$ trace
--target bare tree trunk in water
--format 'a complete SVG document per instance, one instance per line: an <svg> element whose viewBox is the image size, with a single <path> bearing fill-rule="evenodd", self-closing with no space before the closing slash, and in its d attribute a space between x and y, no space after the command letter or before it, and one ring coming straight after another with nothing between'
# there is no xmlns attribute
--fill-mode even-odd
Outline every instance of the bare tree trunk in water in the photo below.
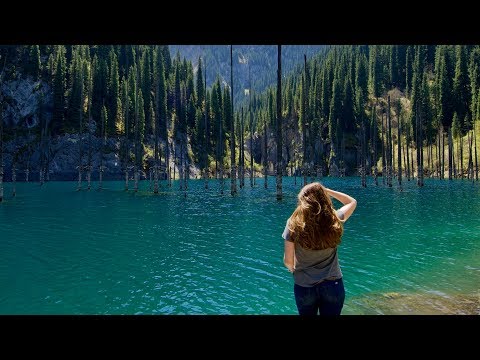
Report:
<svg viewBox="0 0 480 360"><path fill-rule="evenodd" d="M445 179L445 169L446 165L445 156L445 142L447 135L447 133L445 133L443 125L441 125L441 178L442 180ZM447 142L448 144L448 139Z"/></svg>
<svg viewBox="0 0 480 360"><path fill-rule="evenodd" d="M173 181L177 180L176 179L176 172L177 158L176 154L175 147L173 147L174 152L173 153Z"/></svg>
<svg viewBox="0 0 480 360"><path fill-rule="evenodd" d="M12 167L12 185L13 187L12 192L12 196L15 197L16 195L16 164L17 163L13 162Z"/></svg>
<svg viewBox="0 0 480 360"><path fill-rule="evenodd" d="M223 194L224 190L224 174L223 172L224 168L223 163L223 135L222 126L220 123L219 130L219 157L218 155L219 161L219 166L220 172L219 176L220 180L220 193Z"/></svg>
<svg viewBox="0 0 480 360"><path fill-rule="evenodd" d="M263 159L264 179L264 188L267 189L267 183L268 183L267 179L268 173L267 175L268 167L268 156L267 137L268 133L267 132L267 119L265 115L264 117L264 155Z"/></svg>
<svg viewBox="0 0 480 360"><path fill-rule="evenodd" d="M82 144L83 126L82 111L80 111L79 124L79 153L78 174L78 182L77 191L82 189L82 180L83 160L83 152L82 154L83 149Z"/></svg>
<svg viewBox="0 0 480 360"><path fill-rule="evenodd" d="M166 155L165 163L167 175L167 183L170 188L172 185L171 173L170 158L170 148L168 136L168 122L166 118L165 123L165 145L166 143L165 152L165 157ZM167 117L168 119L168 114Z"/></svg>
<svg viewBox="0 0 480 360"><path fill-rule="evenodd" d="M242 117L240 125L240 146L241 164L240 175L241 177L240 182L240 186L241 188L245 187L245 154L244 137L243 135L245 130L244 126L243 107L242 105Z"/></svg>
<svg viewBox="0 0 480 360"><path fill-rule="evenodd" d="M384 135L385 131L384 122L384 115L382 112L382 140L381 138L382 144L382 182L384 186L386 182L385 180L386 175L386 155L385 146Z"/></svg>
<svg viewBox="0 0 480 360"><path fill-rule="evenodd" d="M441 166L440 157L440 125L436 136L437 138L435 142L436 144L436 172L439 179L441 179L440 172L440 164Z"/></svg>
<svg viewBox="0 0 480 360"><path fill-rule="evenodd" d="M242 167L243 163L242 158L242 143L243 145L242 138L242 131L243 111L243 106L242 106L239 124L238 125L238 136L239 140L238 141L238 179L239 181L240 189L243 187L242 182L243 173L242 175L243 168Z"/></svg>
<svg viewBox="0 0 480 360"><path fill-rule="evenodd" d="M182 151L182 157L183 161L182 166L182 173L183 181L184 197L188 196L187 195L187 191L188 163L188 159L187 142L188 140L186 131L184 136L182 136L182 146L183 144Z"/></svg>
<svg viewBox="0 0 480 360"><path fill-rule="evenodd" d="M411 178L413 181L415 176L414 165L414 152L413 147L410 148L411 166Z"/></svg>
<svg viewBox="0 0 480 360"><path fill-rule="evenodd" d="M208 159L209 147L209 130L207 116L207 101L206 103L207 95L207 88L206 67L206 58L205 61L204 67L205 81L205 125L204 127L205 133L204 162L204 173L205 189L208 189L209 169Z"/></svg>
<svg viewBox="0 0 480 360"><path fill-rule="evenodd" d="M397 121L398 119L397 130L398 130L397 134L398 150L397 148L398 172L398 182L400 189L402 186L402 169L401 144L401 120L400 116L401 106L400 100L398 100L397 109Z"/></svg>
<svg viewBox="0 0 480 360"><path fill-rule="evenodd" d="M406 143L405 148L406 158L407 176L407 181L410 181L410 158L409 154L410 140L410 127L407 127L405 136L406 138ZM412 174L413 172L413 167L412 169Z"/></svg>
<svg viewBox="0 0 480 360"><path fill-rule="evenodd" d="M472 132L468 131L468 139L467 137L468 142L469 148L468 147L469 155L467 169L467 177L469 180L472 179L472 183L474 178L473 175L473 165L472 148L473 136L472 138L471 133Z"/></svg>
<svg viewBox="0 0 480 360"><path fill-rule="evenodd" d="M0 101L0 202L4 201L3 200L4 191L3 186L4 165L3 146L3 95ZM1 76L0 78L0 85L1 83ZM1 97L1 92L0 95Z"/></svg>
<svg viewBox="0 0 480 360"><path fill-rule="evenodd" d="M138 90L139 84L139 71L137 66L137 71L135 79L134 99L135 99L134 109L135 135L135 142L134 149L135 153L134 170L134 191L136 192L138 191L139 171L139 138L140 134L139 129L139 121L138 96L139 88Z"/></svg>
<svg viewBox="0 0 480 360"><path fill-rule="evenodd" d="M159 190L159 185L158 183L160 167L159 158L159 131L160 101L159 103L160 91L159 87L160 81L160 76L156 75L156 82L155 86L156 92L155 100L156 106L156 112L154 116L154 127L153 131L154 135L154 166L153 170L154 174L154 179L153 190L154 194L158 194Z"/></svg>
<svg viewBox="0 0 480 360"><path fill-rule="evenodd" d="M392 160L393 156L392 145L391 121L390 100L390 96L388 96L388 103L387 116L388 124L387 151L387 184L390 188L392 185Z"/></svg>
<svg viewBox="0 0 480 360"><path fill-rule="evenodd" d="M376 106L375 106L373 107L372 108L372 112L373 132L373 138L371 142L372 143L373 151L373 166L374 164L373 174L375 183L378 187L378 179L377 158L377 123L376 110Z"/></svg>
<svg viewBox="0 0 480 360"><path fill-rule="evenodd" d="M302 109L302 138L303 160L302 164L303 180L303 186L307 185L308 182L307 177L307 152L306 129L306 113L307 103L306 105L308 95L307 88L307 69L306 54L304 54L304 80L303 85L306 89L302 89L302 102L303 100Z"/></svg>
<svg viewBox="0 0 480 360"><path fill-rule="evenodd" d="M362 147L361 145L362 151L362 157L361 155L362 166L361 164L362 170L361 174L362 178L362 186L366 188L366 172L367 174L366 165L366 135L365 122L363 119L362 124Z"/></svg>
<svg viewBox="0 0 480 360"><path fill-rule="evenodd" d="M459 175L462 180L464 178L463 163L463 138L461 132L459 136L460 148L460 162L459 160L460 168Z"/></svg>
<svg viewBox="0 0 480 360"><path fill-rule="evenodd" d="M254 168L253 147L253 137L254 133L253 122L253 115L251 103L252 88L251 84L250 71L250 66L248 67L249 75L249 107L250 129L250 160L251 164L250 169L250 184L253 189L254 183Z"/></svg>
<svg viewBox="0 0 480 360"><path fill-rule="evenodd" d="M104 163L105 144L106 142L106 120L102 114L101 119L101 147L100 158L99 179L99 190L103 189L103 173L105 168ZM91 168L92 167L89 162L89 168ZM102 113L103 115L103 111L102 109Z"/></svg>
<svg viewBox="0 0 480 360"><path fill-rule="evenodd" d="M124 102L123 103L125 108L124 112L125 122L125 140L124 138L125 150L124 167L125 173L125 191L128 191L129 182L128 175L130 151L129 146L129 108L128 103L129 105L128 81L126 81L126 98L124 98ZM128 78L128 72L127 70L126 74L127 80ZM127 69L128 67L128 61L127 63Z"/></svg>
<svg viewBox="0 0 480 360"><path fill-rule="evenodd" d="M431 141L429 139L429 144L428 146L429 152L427 152L428 156L428 163L429 173L429 177L432 177L433 172L434 173L432 164L433 150L433 146Z"/></svg>
<svg viewBox="0 0 480 360"><path fill-rule="evenodd" d="M225 119L230 121L231 138L230 142L231 158L231 195L233 196L237 193L236 182L236 175L235 152L235 145L234 112L234 106L233 83L233 47L234 46L230 45L230 70L231 80L230 84L231 96L231 108L230 119ZM243 187L243 164L241 164L242 179L239 187ZM242 109L242 122L243 120L243 107ZM242 145L243 143L243 133L242 135ZM243 146L241 150L243 154ZM223 162L223 156L222 158L222 164ZM243 126L242 129L243 132Z"/></svg>
<svg viewBox="0 0 480 360"><path fill-rule="evenodd" d="M3 141L3 93L4 92L0 91L0 204L3 200L4 192L3 186L4 166ZM6 57L5 56L4 64L2 70L0 74L0 88L3 82L3 76L5 68L6 61Z"/></svg>
<svg viewBox="0 0 480 360"><path fill-rule="evenodd" d="M283 195L282 194L282 172L283 166L282 162L283 158L282 153L282 125L281 102L281 77L282 73L281 68L281 45L278 45L278 57L277 64L278 62L277 77L277 124L276 128L277 152L276 170L277 200L281 200Z"/></svg>
<svg viewBox="0 0 480 360"><path fill-rule="evenodd" d="M0 202L4 201L3 200L4 191L3 186L4 166L3 145L3 95L2 98L0 102ZM1 80L0 83L1 85Z"/></svg>
<svg viewBox="0 0 480 360"><path fill-rule="evenodd" d="M420 113L419 118L419 130L420 160L420 186L423 187L424 185L424 164L423 143L423 113Z"/></svg>
<svg viewBox="0 0 480 360"><path fill-rule="evenodd" d="M453 151L452 134L451 125L448 129L448 176L449 180L452 180L452 174L453 168L452 170L453 162L453 157L452 155Z"/></svg>
<svg viewBox="0 0 480 360"><path fill-rule="evenodd" d="M180 186L180 190L183 190L183 177L184 173L183 168L183 136L182 139L180 141L180 161L178 169L178 174Z"/></svg>
<svg viewBox="0 0 480 360"><path fill-rule="evenodd" d="M474 144L475 162L475 178L477 182L478 180L478 164L477 151L476 134L476 123L477 121L475 119L474 124L474 131L473 136L474 140Z"/></svg>

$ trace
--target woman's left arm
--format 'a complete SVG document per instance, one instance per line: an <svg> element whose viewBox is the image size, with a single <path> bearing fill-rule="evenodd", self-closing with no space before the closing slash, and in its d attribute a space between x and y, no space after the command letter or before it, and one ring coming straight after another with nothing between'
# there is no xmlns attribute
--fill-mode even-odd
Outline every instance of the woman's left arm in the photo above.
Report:
<svg viewBox="0 0 480 360"><path fill-rule="evenodd" d="M284 240L284 264L288 269L291 272L295 271L294 270L294 265L295 251L294 242L286 240Z"/></svg>

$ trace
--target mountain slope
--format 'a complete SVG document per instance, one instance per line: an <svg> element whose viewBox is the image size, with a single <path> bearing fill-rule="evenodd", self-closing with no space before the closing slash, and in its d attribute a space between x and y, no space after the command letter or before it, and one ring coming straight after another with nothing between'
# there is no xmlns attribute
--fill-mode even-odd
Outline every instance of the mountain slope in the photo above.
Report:
<svg viewBox="0 0 480 360"><path fill-rule="evenodd" d="M233 56L234 100L236 108L245 97L245 89L249 89L249 67L252 90L258 93L262 91L267 87L276 83L277 59L277 45L233 45ZM172 57L179 55L192 62L196 73L200 56L203 64L206 58L207 75L207 87L211 86L218 76L224 85L230 84L230 45L170 45L170 50ZM305 53L308 59L323 49L325 45L283 45L282 50L282 72L284 76L294 69L295 65L303 64Z"/></svg>

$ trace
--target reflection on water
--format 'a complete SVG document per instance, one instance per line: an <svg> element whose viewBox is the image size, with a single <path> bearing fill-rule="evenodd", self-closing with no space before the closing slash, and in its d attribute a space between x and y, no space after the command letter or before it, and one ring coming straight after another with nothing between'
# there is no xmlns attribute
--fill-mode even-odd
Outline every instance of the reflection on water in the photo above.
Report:
<svg viewBox="0 0 480 360"><path fill-rule="evenodd" d="M233 198L227 188L220 196L218 182L211 180L207 191L202 180L190 180L186 199L175 181L172 189L162 185L159 195L153 195L147 182L142 182L138 193L123 191L123 182L105 182L105 190L77 191L74 182L49 182L42 187L34 183L17 183L17 198L11 198L11 184L5 184L5 200L0 206L0 314L296 314L291 274L283 267L283 240L281 236L285 223L295 206L301 180L295 186L293 178L283 178L284 199L278 203L275 194L275 179L270 177L268 190L263 189L263 179L252 189L249 184ZM357 210L347 223L339 252L346 290L344 314L479 314L480 242L479 202L480 186L466 181L443 181L426 179L424 188L419 189L414 182L406 182L403 190L370 184L363 189L359 178L324 178L323 183L328 187L351 194L358 200Z"/></svg>

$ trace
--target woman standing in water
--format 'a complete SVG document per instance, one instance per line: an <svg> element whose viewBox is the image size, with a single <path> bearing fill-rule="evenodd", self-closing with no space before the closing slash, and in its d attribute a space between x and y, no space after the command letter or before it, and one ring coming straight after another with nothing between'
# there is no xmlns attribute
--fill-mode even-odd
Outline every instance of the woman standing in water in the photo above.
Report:
<svg viewBox="0 0 480 360"><path fill-rule="evenodd" d="M324 187L318 181L304 186L299 193L297 207L288 220L282 236L284 240L284 265L293 273L295 301L300 315L340 315L345 300L345 291L342 279L342 274L338 260L337 248L340 243L343 232L343 225L355 210L357 203L355 199L348 195ZM343 206L338 210L334 209L330 196L341 202Z"/></svg>

